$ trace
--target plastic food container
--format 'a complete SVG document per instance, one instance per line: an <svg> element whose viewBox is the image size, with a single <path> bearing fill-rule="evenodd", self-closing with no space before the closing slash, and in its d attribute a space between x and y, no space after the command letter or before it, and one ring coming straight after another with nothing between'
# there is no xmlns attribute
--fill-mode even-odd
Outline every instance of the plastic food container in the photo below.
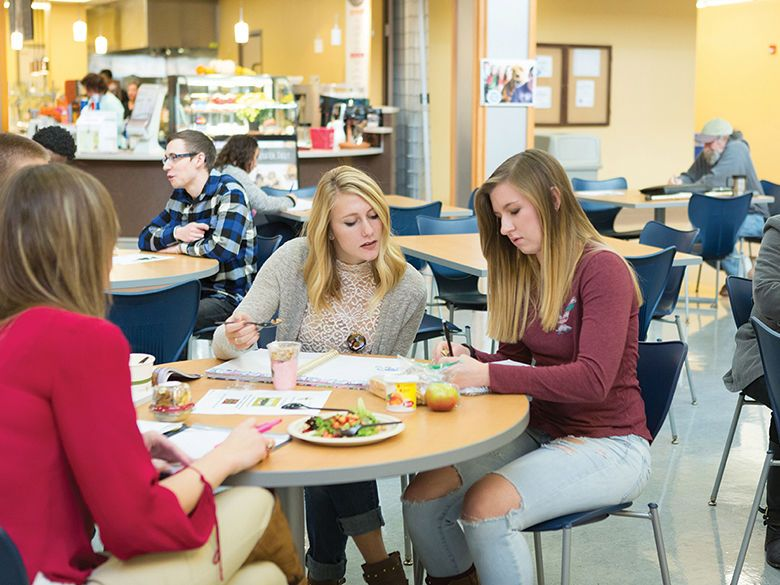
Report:
<svg viewBox="0 0 780 585"><path fill-rule="evenodd" d="M179 422L185 420L191 412L194 406L189 385L185 383L176 381L169 381L157 385L153 387L152 401L150 408L157 420L165 422Z"/></svg>
<svg viewBox="0 0 780 585"><path fill-rule="evenodd" d="M416 375L391 375L389 376L376 376L371 378L369 382L369 390L373 393L379 395L383 395L386 401L386 410L394 412L412 412L416 410L419 379Z"/></svg>

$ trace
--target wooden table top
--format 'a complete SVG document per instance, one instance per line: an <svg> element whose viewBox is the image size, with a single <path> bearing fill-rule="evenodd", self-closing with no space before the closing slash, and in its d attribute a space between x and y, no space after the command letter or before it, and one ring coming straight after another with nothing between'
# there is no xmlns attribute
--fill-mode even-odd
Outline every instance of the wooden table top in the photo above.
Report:
<svg viewBox="0 0 780 585"><path fill-rule="evenodd" d="M488 395L461 398L460 406L448 413L434 412L422 406L412 413L390 413L404 421L406 428L399 435L374 444L351 447L332 447L313 444L295 439L273 452L270 457L251 470L230 478L227 482L232 485L261 485L265 487L285 487L352 482L394 476L432 469L479 457L507 443L522 433L527 425L529 404L525 395ZM358 398L362 398L369 410L385 412L385 401L363 390L332 389L326 407L355 407ZM234 427L247 417L236 415L191 415L187 422L213 426ZM235 388L236 382L203 378L190 384L195 402L210 389ZM215 359L180 362L173 366L184 371L200 373L221 362ZM307 415L298 412L282 418L283 422L271 432L283 433L289 423ZM138 419L153 420L147 403L137 406ZM271 384L239 383L242 388L269 389ZM278 418L274 416L256 417L259 422ZM310 387L299 387L306 390L317 390Z"/></svg>
<svg viewBox="0 0 780 585"><path fill-rule="evenodd" d="M396 207L415 207L427 204L429 202L404 196L390 194L385 196L388 205ZM467 217L472 215L471 209L443 204L441 211L441 217ZM310 210L302 211L294 211L286 210L278 213L280 216L300 222L305 222L309 220Z"/></svg>
<svg viewBox="0 0 780 585"><path fill-rule="evenodd" d="M218 271L219 264L217 260L206 258L201 258L178 254L157 254L135 250L117 250L115 256L122 256L139 255L164 258L162 260L141 262L130 264L114 264L110 274L110 290L142 289L157 288L200 279L213 275Z"/></svg>
<svg viewBox="0 0 780 585"><path fill-rule="evenodd" d="M448 234L444 235L414 236L398 236L393 239L402 249L405 254L450 268L481 277L487 276L487 262L483 255L478 234ZM660 248L612 238L605 238L609 246L623 256L640 256L657 252ZM685 266L701 264L702 260L699 256L677 253L674 260L674 266Z"/></svg>
<svg viewBox="0 0 780 585"><path fill-rule="evenodd" d="M631 190L585 191L575 191L574 193L577 199L604 203L629 208L662 209L688 206L690 195L686 194L674 198L650 200L646 200L644 194L637 190ZM770 203L774 201L774 197L765 195L754 195L752 199L753 203Z"/></svg>

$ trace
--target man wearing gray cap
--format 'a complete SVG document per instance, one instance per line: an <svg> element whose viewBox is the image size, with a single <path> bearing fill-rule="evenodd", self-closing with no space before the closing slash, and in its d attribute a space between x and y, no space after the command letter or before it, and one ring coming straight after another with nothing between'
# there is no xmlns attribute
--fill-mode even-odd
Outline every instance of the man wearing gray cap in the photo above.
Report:
<svg viewBox="0 0 780 585"><path fill-rule="evenodd" d="M746 177L746 189L756 194L764 193L753 164L748 145L740 131L735 131L729 122L721 118L714 118L706 123L696 137L697 141L704 145L702 150L688 170L680 175L669 179L671 184L697 183L709 189L730 186L729 182L732 176L740 175ZM769 214L767 204L752 203L749 212L738 233L738 237L761 237L764 223ZM741 256L736 249L721 262L721 266L728 275L739 275Z"/></svg>

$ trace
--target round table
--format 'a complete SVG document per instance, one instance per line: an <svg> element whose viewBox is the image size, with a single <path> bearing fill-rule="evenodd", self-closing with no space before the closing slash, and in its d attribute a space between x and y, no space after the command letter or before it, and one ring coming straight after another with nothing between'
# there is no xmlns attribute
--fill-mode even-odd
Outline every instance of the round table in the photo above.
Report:
<svg viewBox="0 0 780 585"><path fill-rule="evenodd" d="M523 395L489 395L462 397L460 405L449 413L434 412L422 406L412 413L393 413L404 421L406 428L399 435L375 444L350 447L332 447L313 444L295 439L273 452L271 456L254 468L233 476L225 482L229 485L250 485L277 488L299 550L303 553L304 516L303 509L303 488L308 485L325 485L369 480L415 473L454 464L484 455L506 444L524 432L528 422L528 399ZM325 406L354 408L358 398L362 398L369 410L385 412L385 401L365 391L330 388L318 388L332 391ZM232 415L192 415L186 422L225 427L235 426L247 417ZM192 383L193 400L197 401L210 389L234 388L236 382L203 378ZM176 363L174 367L187 372L202 373L208 368L220 364L219 360L207 359ZM309 414L297 412L288 416L271 432L284 433L289 423ZM138 418L152 420L147 404L137 408ZM257 389L270 388L269 384L240 383L242 387ZM278 417L256 417L259 423ZM299 387L306 390L318 390L310 387Z"/></svg>
<svg viewBox="0 0 780 585"><path fill-rule="evenodd" d="M139 260L132 263L120 264L115 261L110 274L110 287L112 291L143 288L158 288L201 279L213 275L218 271L219 265L218 260L207 258L195 257L179 254L159 254L135 250L119 250L115 252L115 257L127 259L134 256ZM155 258L155 260L143 260L143 258Z"/></svg>

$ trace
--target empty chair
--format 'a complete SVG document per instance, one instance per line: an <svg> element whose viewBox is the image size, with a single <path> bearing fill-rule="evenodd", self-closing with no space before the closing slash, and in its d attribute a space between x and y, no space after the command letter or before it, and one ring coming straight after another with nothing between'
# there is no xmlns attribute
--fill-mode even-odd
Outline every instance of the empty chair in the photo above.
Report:
<svg viewBox="0 0 780 585"><path fill-rule="evenodd" d="M780 214L780 185L767 180L762 180L760 181L764 194L772 196L775 198L774 202L768 204L769 212L769 216ZM760 237L753 237L749 236L742 239L748 243L750 256L752 256L752 243L760 243L762 238Z"/></svg>
<svg viewBox="0 0 780 585"><path fill-rule="evenodd" d="M449 312L449 321L454 322L454 314L456 310L487 311L487 296L478 290L479 277L436 264L429 263L438 289L437 298L444 302ZM477 220L476 216L456 219L443 219L419 216L417 220L420 235L435 235L465 233L478 233ZM467 331L467 343L470 344L470 339Z"/></svg>
<svg viewBox="0 0 780 585"><path fill-rule="evenodd" d="M720 261L732 252L736 243L738 230L747 215L752 197L751 193L736 197L722 198L703 195L694 193L691 197L688 208L688 216L692 225L700 229L699 241L696 246L695 253L701 256L705 261L715 262L716 274L716 282L715 295L714 299L695 299L701 302L712 300L712 306L717 306L717 301L720 283ZM701 271L700 266L696 289L698 294Z"/></svg>
<svg viewBox="0 0 780 585"><path fill-rule="evenodd" d="M753 305L752 286L752 280L745 278L729 276L726 283L733 318L737 329L749 322ZM715 506L719 489L721 483L739 419L741 414L742 407L748 405L761 405L763 404L748 397L744 392L740 392L737 401L716 477L710 497L709 505Z"/></svg>
<svg viewBox="0 0 780 585"><path fill-rule="evenodd" d="M639 340L644 342L655 312L668 281L676 249L673 245L657 252L642 256L631 256L626 258L636 272L642 294L643 302L639 314Z"/></svg>
<svg viewBox="0 0 780 585"><path fill-rule="evenodd" d="M664 248L673 245L679 253L691 253L696 239L699 233L698 229L683 231L672 228L664 224L654 221L649 221L644 227L640 235L639 243ZM674 321L681 341L687 342L687 334L679 316L675 311L686 270L686 267L671 267L668 281L653 315L653 319L664 321L664 317L674 314ZM685 366L692 403L697 404L691 371L686 357Z"/></svg>
<svg viewBox="0 0 780 585"><path fill-rule="evenodd" d="M756 317L751 317L750 321L755 331L763 366L765 383L773 412L778 413L780 406L780 334L769 327ZM771 446L767 450L742 542L735 566L731 582L732 585L738 584L760 503L765 489L770 467L780 467L780 460L773 460L773 452ZM774 416L774 422L780 430L780 418Z"/></svg>
<svg viewBox="0 0 780 585"><path fill-rule="evenodd" d="M151 291L129 292L113 292L108 319L120 328L129 342L133 352L146 353L154 355L158 364L177 360L188 341L193 329L197 315L201 289L199 281L191 281L185 283Z"/></svg>
<svg viewBox="0 0 780 585"><path fill-rule="evenodd" d="M640 342L637 374L644 402L648 428L654 439L662 427L672 401L687 350L687 345L680 341ZM582 511L542 522L525 530L534 534L534 545L537 569L537 583L544 584L544 578L541 533L562 530L563 536L561 584L568 585L570 581L571 533L572 528L596 522L611 516L621 516L651 520L663 585L670 585L670 580L657 503L649 503L647 512L642 512L627 510L633 503L627 502L594 510ZM615 548L620 545L612 543Z"/></svg>
<svg viewBox="0 0 780 585"><path fill-rule="evenodd" d="M268 196L286 196L292 194L299 198L308 199L313 198L316 192L316 186L309 186L296 189L281 189L269 187L262 187L262 189Z"/></svg>
<svg viewBox="0 0 780 585"><path fill-rule="evenodd" d="M640 236L640 231L617 232L614 227L615 219L622 208L610 204L591 201L578 200L586 215L598 232L605 236L623 239L636 239ZM576 178L572 178L572 186L575 191L621 190L627 190L627 181L622 176L610 179L600 180L591 180Z"/></svg>
<svg viewBox="0 0 780 585"><path fill-rule="evenodd" d="M0 582L3 585L28 585L27 573L17 547L4 529L0 527Z"/></svg>
<svg viewBox="0 0 780 585"><path fill-rule="evenodd" d="M260 236L256 236L255 241L255 258L257 262L257 272L269 257L278 249L282 242L282 235L270 236L272 237Z"/></svg>
<svg viewBox="0 0 780 585"><path fill-rule="evenodd" d="M389 206L392 230L394 234L400 236L419 235L419 231L417 221L418 216L440 217L442 203L439 201L434 202L414 207L401 207ZM407 261L419 271L425 266L425 262L421 260L407 256Z"/></svg>

